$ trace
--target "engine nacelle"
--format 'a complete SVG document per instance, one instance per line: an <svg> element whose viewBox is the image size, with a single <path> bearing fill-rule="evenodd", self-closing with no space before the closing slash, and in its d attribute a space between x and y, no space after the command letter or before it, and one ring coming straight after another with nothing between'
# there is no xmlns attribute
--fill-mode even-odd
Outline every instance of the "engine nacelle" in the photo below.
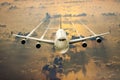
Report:
<svg viewBox="0 0 120 80"><path fill-rule="evenodd" d="M37 41L36 48L40 48L41 46L42 45L38 42Z"/></svg>
<svg viewBox="0 0 120 80"><path fill-rule="evenodd" d="M85 40L83 43L82 41L82 47L85 47L83 48L87 47L87 44Z"/></svg>
<svg viewBox="0 0 120 80"><path fill-rule="evenodd" d="M21 44L25 45L24 44L26 43L26 39L22 39L21 42Z"/></svg>
<svg viewBox="0 0 120 80"><path fill-rule="evenodd" d="M99 37L97 37L96 40L99 44L100 43L102 42L102 39Z"/></svg>

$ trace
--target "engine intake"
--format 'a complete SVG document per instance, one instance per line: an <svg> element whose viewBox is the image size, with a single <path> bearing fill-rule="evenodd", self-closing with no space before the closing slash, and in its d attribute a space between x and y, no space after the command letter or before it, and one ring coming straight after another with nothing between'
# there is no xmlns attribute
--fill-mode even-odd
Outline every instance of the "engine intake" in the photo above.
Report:
<svg viewBox="0 0 120 80"><path fill-rule="evenodd" d="M22 39L21 42L21 44L25 45L24 44L26 43L26 39Z"/></svg>
<svg viewBox="0 0 120 80"><path fill-rule="evenodd" d="M36 48L40 48L41 46L42 45L38 42L36 45Z"/></svg>
<svg viewBox="0 0 120 80"><path fill-rule="evenodd" d="M102 42L102 39L99 37L97 37L96 40L99 44L100 43Z"/></svg>
<svg viewBox="0 0 120 80"><path fill-rule="evenodd" d="M85 41L83 42L82 43L82 47L85 47L83 48L87 47L87 43Z"/></svg>

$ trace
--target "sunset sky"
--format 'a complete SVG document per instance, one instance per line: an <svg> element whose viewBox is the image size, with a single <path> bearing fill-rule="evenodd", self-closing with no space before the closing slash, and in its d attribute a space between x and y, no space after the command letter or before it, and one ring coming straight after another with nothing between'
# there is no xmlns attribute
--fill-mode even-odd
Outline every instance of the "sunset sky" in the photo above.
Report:
<svg viewBox="0 0 120 80"><path fill-rule="evenodd" d="M61 74L56 74L56 76L62 80L108 80L106 79L113 80L119 80L120 70L119 66L120 56L120 35L120 1L118 0L63 0L0 0L0 80L46 80L46 75L42 73L42 67L48 63L54 64L53 63L54 58L59 55L53 51L53 46L52 46L48 44L42 44L42 46L40 49L36 49L35 46L37 42L38 41L30 41L25 45L21 45L20 43L21 39L17 39L10 33L14 33L16 34L20 33L20 32L24 34L29 32L37 26L42 20L45 16L46 13L48 13L52 16L55 16L62 15L62 28L67 28L74 27L70 24L69 20L70 20L74 23L76 28L81 36L88 36L93 35L83 26L85 25L89 27L91 29L97 34L104 32L110 31L111 33L110 35L104 36L104 38L103 43L99 44L95 41L87 41L88 47L84 48L80 45L83 43L78 43L71 46L74 48L70 48L66 55L62 56L63 57L67 56L68 60L64 60L63 62L63 66L64 72ZM59 18L54 18L50 20L52 22L50 26L52 28L58 28L60 24ZM56 30L49 30L44 38L49 39L54 39L55 34ZM34 33L38 36L34 36L39 38L43 33L45 29L44 28L48 25L44 24L43 24L41 28L40 28ZM72 36L77 36L74 30L66 30L69 34L68 36L70 40ZM68 17L63 17L65 16L70 16ZM82 22L83 24L80 23Z"/></svg>

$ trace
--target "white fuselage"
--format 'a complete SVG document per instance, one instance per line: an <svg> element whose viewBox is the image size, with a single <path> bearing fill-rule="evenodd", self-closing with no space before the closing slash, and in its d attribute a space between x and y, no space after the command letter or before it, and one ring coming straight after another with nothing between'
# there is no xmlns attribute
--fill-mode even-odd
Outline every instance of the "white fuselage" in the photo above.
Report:
<svg viewBox="0 0 120 80"><path fill-rule="evenodd" d="M66 52L67 52L67 51L69 48L69 42L67 38L66 32L62 29L59 29L56 33L55 41L54 45L56 50L63 54Z"/></svg>

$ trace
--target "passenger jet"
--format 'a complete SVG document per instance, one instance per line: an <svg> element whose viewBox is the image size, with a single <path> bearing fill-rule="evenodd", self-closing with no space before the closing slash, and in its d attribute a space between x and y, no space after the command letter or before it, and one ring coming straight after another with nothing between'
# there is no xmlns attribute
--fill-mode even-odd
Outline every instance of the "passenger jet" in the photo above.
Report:
<svg viewBox="0 0 120 80"><path fill-rule="evenodd" d="M26 36L16 34L12 34L17 37L24 38L21 40L21 44L25 44L27 41L29 39L37 41L36 46L36 48L40 48L41 46L40 42L41 43L53 44L52 45L54 46L55 50L57 50L62 54L66 53L68 51L69 47L69 45L75 43L82 42L82 47L87 47L86 39L87 40L91 40L89 39L95 38L98 43L101 43L102 41L101 36L108 34L110 33L108 32L107 32L99 34L95 34L91 29L86 26L85 26L93 35L92 36L84 37L85 38L80 37L76 39L71 39L70 41L67 37L66 31L65 30L61 28L61 25L60 28L56 31L56 35L54 40L50 40L44 39L43 38L47 30L45 31L41 38L36 38L31 36L35 30L37 30L40 25L44 22L44 20L36 27ZM50 17L47 13L46 15L46 19L50 18Z"/></svg>

